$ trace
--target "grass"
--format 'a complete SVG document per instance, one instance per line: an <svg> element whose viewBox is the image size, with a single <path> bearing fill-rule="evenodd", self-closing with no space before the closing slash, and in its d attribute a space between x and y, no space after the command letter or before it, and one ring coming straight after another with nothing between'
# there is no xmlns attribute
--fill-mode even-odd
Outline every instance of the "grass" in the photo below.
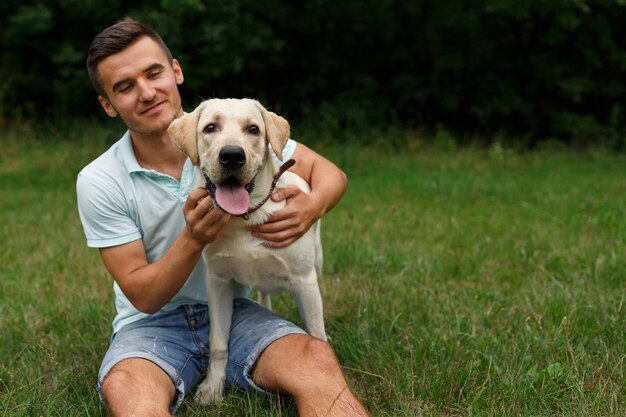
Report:
<svg viewBox="0 0 626 417"><path fill-rule="evenodd" d="M626 416L626 315L624 303L626 296L626 156L594 151L545 150L526 154L496 147L489 149L436 150L415 139L395 149L382 145L367 147L326 145L319 150L340 165L350 176L349 190L339 206L324 219L325 274L321 281L328 332L353 389L375 416ZM94 137L78 130L72 140L29 138L28 132L0 137L0 272L0 416L104 416L94 388L99 363L107 345L113 313L111 281L95 250L87 249L76 209L74 183L78 170L107 147L104 131ZM179 416L296 416L291 399L234 392L219 406L200 407L187 400ZM291 295L275 297L274 308L296 322L300 320Z"/></svg>

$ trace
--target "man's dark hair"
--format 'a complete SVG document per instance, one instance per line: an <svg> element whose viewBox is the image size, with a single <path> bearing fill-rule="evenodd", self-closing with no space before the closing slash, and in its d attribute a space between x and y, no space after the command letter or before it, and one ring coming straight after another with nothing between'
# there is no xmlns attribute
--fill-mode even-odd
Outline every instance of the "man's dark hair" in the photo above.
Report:
<svg viewBox="0 0 626 417"><path fill-rule="evenodd" d="M141 38L147 36L157 43L165 53L171 65L173 61L173 57L169 49L156 31L147 25L128 17L123 20L105 29L94 38L89 48L86 64L88 73L93 86L97 93L103 97L107 97L106 92L102 89L101 81L98 75L97 68L99 63L109 56L120 52Z"/></svg>

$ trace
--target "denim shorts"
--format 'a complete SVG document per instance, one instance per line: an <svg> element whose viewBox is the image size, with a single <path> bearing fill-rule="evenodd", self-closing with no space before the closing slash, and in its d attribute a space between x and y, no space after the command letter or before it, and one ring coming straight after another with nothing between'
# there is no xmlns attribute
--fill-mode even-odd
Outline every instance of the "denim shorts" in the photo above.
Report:
<svg viewBox="0 0 626 417"><path fill-rule="evenodd" d="M209 358L209 338L210 330L208 307L203 304L181 306L171 311L157 313L139 321L128 324L113 335L111 343L100 368L97 388L102 401L101 389L104 378L114 365L125 359L134 358L143 358L155 363L169 375L175 385L177 393L170 411L175 412L185 397L200 381L208 366ZM239 298L234 301L233 316L229 344L229 357L226 372L226 388L250 389L265 392L252 381L251 372L258 358L267 346L278 339L290 334L306 334L300 328L249 299Z"/></svg>

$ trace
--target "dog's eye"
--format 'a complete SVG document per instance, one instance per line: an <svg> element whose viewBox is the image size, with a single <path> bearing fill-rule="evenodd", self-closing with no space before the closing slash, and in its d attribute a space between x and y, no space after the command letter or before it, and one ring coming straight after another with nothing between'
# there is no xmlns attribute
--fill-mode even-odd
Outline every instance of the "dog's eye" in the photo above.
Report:
<svg viewBox="0 0 626 417"><path fill-rule="evenodd" d="M254 125L250 125L247 129L248 133L252 134L253 135L258 135L260 132L260 130L258 126Z"/></svg>
<svg viewBox="0 0 626 417"><path fill-rule="evenodd" d="M208 125L203 129L204 134L205 133L211 133L215 132L217 128L215 124L212 123Z"/></svg>

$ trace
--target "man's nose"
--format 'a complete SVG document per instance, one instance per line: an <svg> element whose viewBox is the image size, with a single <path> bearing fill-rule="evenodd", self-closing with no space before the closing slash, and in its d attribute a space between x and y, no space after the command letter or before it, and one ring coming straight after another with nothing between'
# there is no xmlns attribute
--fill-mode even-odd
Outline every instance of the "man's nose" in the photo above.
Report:
<svg viewBox="0 0 626 417"><path fill-rule="evenodd" d="M154 99L155 95L156 95L156 91L147 81L143 80L141 80L138 84L138 88L140 89L140 93L139 98L142 101L148 102Z"/></svg>

